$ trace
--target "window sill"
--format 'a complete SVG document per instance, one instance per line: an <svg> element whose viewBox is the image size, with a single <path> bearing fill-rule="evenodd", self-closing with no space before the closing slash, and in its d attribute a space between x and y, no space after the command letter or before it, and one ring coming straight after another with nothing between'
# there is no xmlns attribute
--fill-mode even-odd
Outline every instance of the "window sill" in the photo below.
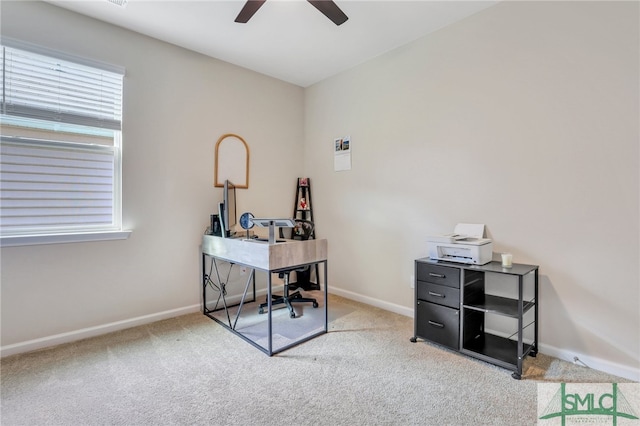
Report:
<svg viewBox="0 0 640 426"><path fill-rule="evenodd" d="M69 243L99 241L120 240L127 239L133 231L125 230L123 231L113 231L91 232L60 234L35 235L21 236L4 236L0 237L0 247L6 247L50 244Z"/></svg>

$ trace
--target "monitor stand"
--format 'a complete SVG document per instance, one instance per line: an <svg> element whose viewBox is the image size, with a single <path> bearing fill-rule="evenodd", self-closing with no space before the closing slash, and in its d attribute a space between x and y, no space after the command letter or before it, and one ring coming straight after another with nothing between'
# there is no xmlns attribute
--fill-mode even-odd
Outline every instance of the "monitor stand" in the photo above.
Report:
<svg viewBox="0 0 640 426"><path fill-rule="evenodd" d="M276 244L275 231L275 227L295 227L295 221L291 219L261 219L253 218L252 221L256 226L261 227L269 227L269 233L268 244Z"/></svg>

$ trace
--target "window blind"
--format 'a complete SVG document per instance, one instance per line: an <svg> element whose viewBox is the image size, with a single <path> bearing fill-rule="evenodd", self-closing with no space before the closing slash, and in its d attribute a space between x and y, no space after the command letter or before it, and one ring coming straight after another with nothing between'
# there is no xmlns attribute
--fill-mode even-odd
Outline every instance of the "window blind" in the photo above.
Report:
<svg viewBox="0 0 640 426"><path fill-rule="evenodd" d="M0 191L2 195L0 210L2 233L8 235L30 233L61 228L68 230L77 229L108 228L113 226L114 206L113 198L115 165L113 147L96 145L80 148L71 144L50 143L42 141L15 139L3 137L0 147Z"/></svg>
<svg viewBox="0 0 640 426"><path fill-rule="evenodd" d="M121 130L122 104L122 84L123 76L120 74L6 46L2 46L2 114L116 130Z"/></svg>
<svg viewBox="0 0 640 426"><path fill-rule="evenodd" d="M0 236L46 235L121 230L121 134L123 74L73 61L67 54L57 58L44 49L23 50L13 45L0 45L1 91L0 184Z"/></svg>

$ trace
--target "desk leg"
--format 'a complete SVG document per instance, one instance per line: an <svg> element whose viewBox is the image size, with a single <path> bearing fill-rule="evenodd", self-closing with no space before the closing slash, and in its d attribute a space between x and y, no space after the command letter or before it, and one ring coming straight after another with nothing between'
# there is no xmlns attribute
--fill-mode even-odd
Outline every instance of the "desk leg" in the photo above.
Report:
<svg viewBox="0 0 640 426"><path fill-rule="evenodd" d="M217 280L220 290L220 294L218 300L215 305L217 306L221 296L222 300L224 309L227 316L228 323L230 328L232 328L230 314L229 316L228 307L226 303L226 284L228 283L228 279L230 272L227 275L227 280L223 283L220 277L218 266L215 258L212 258L213 265L215 270ZM232 263L230 269L233 267Z"/></svg>
<svg viewBox="0 0 640 426"><path fill-rule="evenodd" d="M268 278L267 279L267 287L268 319L268 354L270 357L273 353L272 340L272 275L269 271L267 274Z"/></svg>
<svg viewBox="0 0 640 426"><path fill-rule="evenodd" d="M255 269L252 269L247 280L241 300L236 315L232 329L236 330L235 329L238 319L241 314L243 306L245 302L247 292L250 284L253 279L254 282L254 290L255 288L255 279L254 281L253 278L255 273ZM255 299L255 289L254 291L254 301Z"/></svg>
<svg viewBox="0 0 640 426"><path fill-rule="evenodd" d="M202 287L203 285L202 292L203 314L207 314L206 301L206 290L207 284L206 263L206 257L207 257L203 252L202 257Z"/></svg>
<svg viewBox="0 0 640 426"><path fill-rule="evenodd" d="M207 275L206 266L206 257L209 257L203 254L203 312L205 315L209 313L217 310L221 299L223 299L223 304L226 308L224 296L226 291L225 288L224 283L221 282L217 267L217 263L215 262L215 258L211 257L209 272ZM213 309L207 309L206 289L208 285L214 288L219 292ZM216 272L216 283L213 279L213 270L215 266Z"/></svg>
<svg viewBox="0 0 640 426"><path fill-rule="evenodd" d="M222 299L223 308L227 316L227 320L229 328L232 328L231 319L228 310L229 307L226 302L226 288L233 265L232 262L225 281L224 283L221 279L219 269L215 257L210 257L211 261L210 269L208 275L206 269L206 256L208 255L203 254L203 313L207 315L218 310L219 303ZM212 310L207 307L206 287L210 285L218 291L218 297ZM255 284L254 286L254 301L255 299ZM213 277L215 269L215 282Z"/></svg>
<svg viewBox="0 0 640 426"><path fill-rule="evenodd" d="M324 327L324 331L328 333L328 276L327 271L328 267L328 263L325 259L324 264L324 311L325 309L324 318L325 322Z"/></svg>

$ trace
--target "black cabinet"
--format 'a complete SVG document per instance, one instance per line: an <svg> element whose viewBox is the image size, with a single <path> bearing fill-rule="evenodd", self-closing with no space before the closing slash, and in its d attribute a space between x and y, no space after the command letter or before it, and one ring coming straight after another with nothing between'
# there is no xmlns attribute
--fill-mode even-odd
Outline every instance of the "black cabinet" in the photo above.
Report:
<svg viewBox="0 0 640 426"><path fill-rule="evenodd" d="M538 265L515 264L510 268L503 268L498 261L483 265L470 265L424 259L415 260L415 309L413 342L420 338L442 345L460 352L512 370L514 378L521 379L522 361L527 355L534 357L537 353L538 299Z"/></svg>
<svg viewBox="0 0 640 426"><path fill-rule="evenodd" d="M459 344L460 285L460 269L423 263L416 263L415 277L416 275L415 337L420 337L435 342L453 349L458 349Z"/></svg>

